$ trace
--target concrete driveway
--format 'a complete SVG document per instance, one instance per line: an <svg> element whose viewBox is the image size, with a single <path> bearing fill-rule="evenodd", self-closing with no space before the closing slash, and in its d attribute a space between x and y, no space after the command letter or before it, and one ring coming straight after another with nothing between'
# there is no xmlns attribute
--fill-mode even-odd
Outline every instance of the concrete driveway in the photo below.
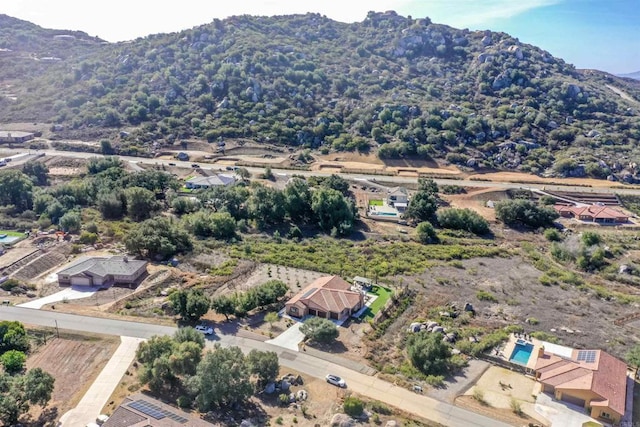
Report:
<svg viewBox="0 0 640 427"><path fill-rule="evenodd" d="M544 393L539 393L536 400L535 411L551 422L551 427L582 427L585 422L590 421L598 423L594 425L602 424L596 420L586 415L585 409L581 407L567 403L554 400L548 395Z"/></svg>
<svg viewBox="0 0 640 427"><path fill-rule="evenodd" d="M44 305L68 300L80 299L93 296L99 289L99 287L70 287L54 294L18 305L20 307L38 309L42 308Z"/></svg>
<svg viewBox="0 0 640 427"><path fill-rule="evenodd" d="M266 343L274 345L288 349L294 351L299 351L298 344L304 340L304 334L300 331L300 327L302 324L302 322L296 322L295 324L273 339L266 341Z"/></svg>
<svg viewBox="0 0 640 427"><path fill-rule="evenodd" d="M75 408L69 411L62 416L58 425L62 427L77 427L84 426L91 422L95 422L96 418L101 414L102 409L115 389L134 359L136 351L140 342L144 339L121 336L121 343L109 361Z"/></svg>

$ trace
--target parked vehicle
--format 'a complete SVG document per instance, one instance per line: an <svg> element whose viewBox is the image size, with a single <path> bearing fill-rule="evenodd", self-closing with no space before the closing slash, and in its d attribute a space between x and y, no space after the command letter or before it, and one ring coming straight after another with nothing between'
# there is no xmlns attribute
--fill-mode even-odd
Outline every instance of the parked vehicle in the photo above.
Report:
<svg viewBox="0 0 640 427"><path fill-rule="evenodd" d="M213 328L209 326L203 325L198 325L194 328L198 331L204 334L205 335L212 335L213 333Z"/></svg>
<svg viewBox="0 0 640 427"><path fill-rule="evenodd" d="M200 165L194 163L194 164L191 165L193 169L194 168L200 168Z"/></svg>
<svg viewBox="0 0 640 427"><path fill-rule="evenodd" d="M327 382L331 384L342 388L346 388L346 383L343 379L338 376L331 374L329 374L325 377Z"/></svg>

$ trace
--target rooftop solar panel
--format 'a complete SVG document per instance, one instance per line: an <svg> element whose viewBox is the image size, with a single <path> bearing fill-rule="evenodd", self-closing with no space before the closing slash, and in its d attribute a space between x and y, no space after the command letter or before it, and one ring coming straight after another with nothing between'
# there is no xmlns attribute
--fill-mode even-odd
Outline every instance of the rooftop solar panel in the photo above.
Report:
<svg viewBox="0 0 640 427"><path fill-rule="evenodd" d="M142 400L138 400L131 402L128 406L138 411L155 419L159 420L164 418L168 418L180 423L184 424L188 422L188 419L181 416L165 409L153 403Z"/></svg>
<svg viewBox="0 0 640 427"><path fill-rule="evenodd" d="M583 361L587 363L594 363L596 359L596 351L594 350L580 350L579 352L578 350L577 360L579 361Z"/></svg>

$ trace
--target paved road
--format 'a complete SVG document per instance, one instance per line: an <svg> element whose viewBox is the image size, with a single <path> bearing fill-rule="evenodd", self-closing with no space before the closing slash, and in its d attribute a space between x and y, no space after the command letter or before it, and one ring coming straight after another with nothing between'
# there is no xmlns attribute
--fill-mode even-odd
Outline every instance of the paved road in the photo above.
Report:
<svg viewBox="0 0 640 427"><path fill-rule="evenodd" d="M317 378L323 378L329 372L334 373L346 379L348 383L348 389L367 397L381 401L423 418L454 427L505 427L509 425L425 396L414 393L375 377L364 374L307 354L292 351L256 340L230 335L218 335L207 342L207 346L212 347L217 343L226 346L234 345L247 352L253 349L274 351L278 354L281 365ZM175 332L177 328L145 323L89 317L50 311L42 311L26 308L1 306L0 311L0 320L14 320L33 325L52 327L80 331L141 338L148 338L154 335L169 335Z"/></svg>
<svg viewBox="0 0 640 427"><path fill-rule="evenodd" d="M617 194L640 195L640 189L631 188L590 187L567 185L551 185L544 183L525 183L469 180L451 179L438 179L434 180L440 185L456 185L470 187L505 189L516 188L539 189L549 191L558 191L582 193L602 193ZM357 174L338 173L341 177L363 181L379 181L397 184L409 184L418 182L416 177ZM169 167L169 163L178 167L191 169L194 162L125 156L118 156L121 160L133 164L133 168L140 169L137 163L164 165ZM56 156L89 159L88 158L102 156L99 154L81 152L46 150L39 150L38 155ZM287 170L289 169L272 169L272 173L282 176L298 175L307 176L318 176L329 175L334 172ZM25 149L0 149L2 155L25 153ZM201 163L202 168L208 171L222 171L220 166L215 167L206 163ZM265 172L263 167L246 167L252 174ZM620 186L623 184L612 182L611 186ZM28 156L20 160L25 161L32 157ZM31 154L35 157L36 153L32 149ZM604 186L608 181L602 181Z"/></svg>

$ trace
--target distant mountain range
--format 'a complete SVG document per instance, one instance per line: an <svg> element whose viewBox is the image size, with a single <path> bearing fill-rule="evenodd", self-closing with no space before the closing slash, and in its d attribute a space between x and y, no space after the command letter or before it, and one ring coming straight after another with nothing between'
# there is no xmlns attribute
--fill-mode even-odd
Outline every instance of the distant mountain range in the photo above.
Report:
<svg viewBox="0 0 640 427"><path fill-rule="evenodd" d="M635 79L640 80L640 71L636 71L636 72L625 74L621 74L617 76L621 77L624 77L631 78Z"/></svg>
<svg viewBox="0 0 640 427"><path fill-rule="evenodd" d="M79 32L49 30L0 14L0 120L4 122L49 122L56 138L100 140L107 137L120 153L144 153L188 139L214 140L238 138L324 151L375 150L382 159L407 157L440 160L475 169L516 169L534 173L553 172L558 175L605 177L614 174L622 177L636 172L625 168L628 163L640 163L640 153L636 154L640 132L640 83L595 70L580 70L547 52L504 33L462 30L388 12L370 12L363 22L339 23L318 14L266 17L236 16L176 33L153 35L128 42L108 43Z"/></svg>

